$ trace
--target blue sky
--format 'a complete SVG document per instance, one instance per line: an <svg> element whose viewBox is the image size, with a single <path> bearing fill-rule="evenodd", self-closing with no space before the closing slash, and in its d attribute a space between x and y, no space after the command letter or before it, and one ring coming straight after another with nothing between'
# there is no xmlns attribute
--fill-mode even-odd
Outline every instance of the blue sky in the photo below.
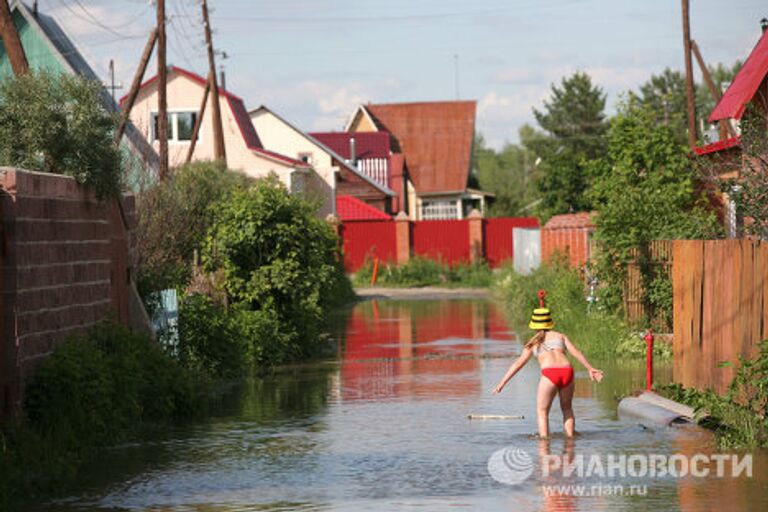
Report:
<svg viewBox="0 0 768 512"><path fill-rule="evenodd" d="M428 0L210 0L215 47L226 52L227 88L242 97L250 109L264 103L306 130L340 130L355 106L362 102L396 102L456 99L456 60L460 98L478 100L477 129L497 148L507 141L516 141L519 127L533 121L532 108L540 106L549 93L550 84L575 71L587 71L607 93L610 112L623 91L634 88L664 67L683 68L680 2L676 0ZM115 59L117 80L129 86L145 41L154 23L154 5L145 0L39 0L39 9L56 17L95 69L106 81L109 58ZM766 0L691 0L691 32L708 63L729 62L746 56L760 36L759 18L768 17ZM166 0L169 23L168 62L205 74L207 67L198 0ZM153 62L147 76L156 73Z"/></svg>

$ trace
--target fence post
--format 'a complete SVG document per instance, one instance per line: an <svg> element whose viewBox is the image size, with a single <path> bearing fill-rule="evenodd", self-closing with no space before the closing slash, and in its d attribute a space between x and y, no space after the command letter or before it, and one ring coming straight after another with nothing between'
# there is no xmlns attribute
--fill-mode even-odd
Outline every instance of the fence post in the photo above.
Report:
<svg viewBox="0 0 768 512"><path fill-rule="evenodd" d="M396 261L399 266L408 262L410 257L410 221L407 214L403 211L400 211L394 219L396 232Z"/></svg>
<svg viewBox="0 0 768 512"><path fill-rule="evenodd" d="M467 217L469 228L469 237L470 259L471 262L475 262L480 260L484 257L483 250L483 216L477 209L473 209Z"/></svg>

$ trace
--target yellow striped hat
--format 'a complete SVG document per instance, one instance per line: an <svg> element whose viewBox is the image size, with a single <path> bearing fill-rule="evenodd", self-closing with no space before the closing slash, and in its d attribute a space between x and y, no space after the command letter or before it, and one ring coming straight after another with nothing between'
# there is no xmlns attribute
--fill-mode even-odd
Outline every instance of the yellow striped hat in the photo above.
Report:
<svg viewBox="0 0 768 512"><path fill-rule="evenodd" d="M552 319L550 310L547 308L538 308L534 310L529 323L529 328L534 330L551 329L554 327L554 323Z"/></svg>

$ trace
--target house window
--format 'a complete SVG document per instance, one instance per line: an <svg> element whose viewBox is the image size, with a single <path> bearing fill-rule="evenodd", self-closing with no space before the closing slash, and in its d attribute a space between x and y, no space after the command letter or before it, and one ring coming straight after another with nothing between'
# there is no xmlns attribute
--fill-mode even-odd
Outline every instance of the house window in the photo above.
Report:
<svg viewBox="0 0 768 512"><path fill-rule="evenodd" d="M312 153L310 152L302 152L298 153L298 160L299 160L307 164L312 164Z"/></svg>
<svg viewBox="0 0 768 512"><path fill-rule="evenodd" d="M168 113L168 138L169 142L186 142L191 140L194 127L197 117L197 112L193 111L174 111ZM152 113L152 141L158 140L158 113Z"/></svg>
<svg viewBox="0 0 768 512"><path fill-rule="evenodd" d="M421 218L424 220L450 220L459 218L458 206L456 201L444 200L438 200L434 201L423 201L421 207Z"/></svg>

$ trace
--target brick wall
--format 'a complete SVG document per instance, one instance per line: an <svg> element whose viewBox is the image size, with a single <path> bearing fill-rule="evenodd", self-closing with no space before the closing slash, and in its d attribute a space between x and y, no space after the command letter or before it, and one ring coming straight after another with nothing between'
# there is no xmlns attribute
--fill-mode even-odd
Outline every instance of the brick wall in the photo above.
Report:
<svg viewBox="0 0 768 512"><path fill-rule="evenodd" d="M82 187L69 177L4 168L0 168L0 225L2 229L2 252L0 332L2 336L0 362L2 393L0 397L0 411L7 413L20 398L25 377L60 343L70 336L80 334L100 321L109 317L127 325L129 321L130 275L133 247L131 233L125 229L123 215L130 230L135 224L135 205L132 197L122 198L123 214L117 201L98 202L93 192Z"/></svg>

